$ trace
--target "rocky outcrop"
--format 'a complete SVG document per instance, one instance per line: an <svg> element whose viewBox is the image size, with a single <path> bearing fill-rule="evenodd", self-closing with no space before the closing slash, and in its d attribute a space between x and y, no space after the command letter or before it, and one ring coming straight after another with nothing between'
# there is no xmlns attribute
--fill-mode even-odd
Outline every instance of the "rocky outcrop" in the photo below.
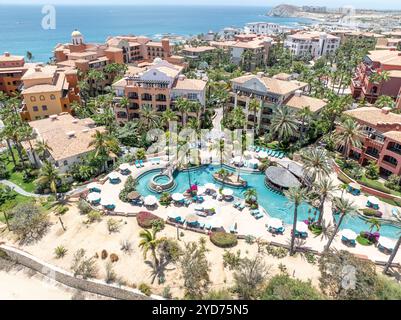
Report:
<svg viewBox="0 0 401 320"><path fill-rule="evenodd" d="M282 17L292 17L297 15L301 10L301 8L296 6L284 4L281 4L271 9L267 14L267 16Z"/></svg>

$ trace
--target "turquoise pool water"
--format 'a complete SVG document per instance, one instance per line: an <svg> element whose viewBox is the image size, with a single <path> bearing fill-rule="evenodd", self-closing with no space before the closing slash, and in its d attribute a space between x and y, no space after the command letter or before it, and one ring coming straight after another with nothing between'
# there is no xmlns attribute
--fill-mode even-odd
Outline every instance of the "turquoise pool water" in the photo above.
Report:
<svg viewBox="0 0 401 320"><path fill-rule="evenodd" d="M154 179L155 182L159 184L163 184L162 185L167 183L171 180L170 179L169 177L164 175L159 175L161 176L158 176L155 178Z"/></svg>
<svg viewBox="0 0 401 320"><path fill-rule="evenodd" d="M293 218L293 206L284 195L266 187L264 181L264 174L260 173L251 173L241 172L241 177L248 182L248 188L255 188L258 194L258 201L272 217L278 218L282 220L287 224L292 224ZM174 175L176 186L168 192L185 192L189 186L189 177L192 184L204 185L209 182L213 182L217 185L221 185L219 182L215 181L212 175L214 171L219 169L219 166L207 166L195 169L190 171L188 177L188 172L176 171ZM157 169L145 173L138 178L138 182L137 191L145 196L151 194L157 196L161 195L148 189L148 181L161 170ZM343 222L341 228L343 229L348 228L358 232L368 230L369 225L361 218L357 216L353 217L346 217ZM315 210L306 203L302 203L298 210L298 220L305 220L309 217L313 217ZM386 224L381 227L380 232L384 237L396 238L401 229L395 226ZM243 198L246 188L231 188L234 192L235 196ZM226 170L235 171L229 167L225 166Z"/></svg>

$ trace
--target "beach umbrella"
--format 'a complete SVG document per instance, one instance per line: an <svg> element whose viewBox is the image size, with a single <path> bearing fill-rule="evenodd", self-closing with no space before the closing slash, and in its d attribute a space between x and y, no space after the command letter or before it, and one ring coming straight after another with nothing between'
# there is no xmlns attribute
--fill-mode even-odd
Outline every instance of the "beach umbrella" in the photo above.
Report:
<svg viewBox="0 0 401 320"><path fill-rule="evenodd" d="M359 190L361 189L359 184L357 183L352 182L354 183L349 183L349 185L352 189Z"/></svg>
<svg viewBox="0 0 401 320"><path fill-rule="evenodd" d="M226 189L228 188L222 190L222 194L225 196L232 196L233 194L233 190L231 189Z"/></svg>
<svg viewBox="0 0 401 320"><path fill-rule="evenodd" d="M395 246L395 241L394 241L391 239L384 237L380 236L379 240L378 241L381 246L385 248L390 250L394 248Z"/></svg>
<svg viewBox="0 0 401 320"><path fill-rule="evenodd" d="M115 172L112 172L108 175L109 179L113 180L120 179L120 175L118 173L114 171Z"/></svg>
<svg viewBox="0 0 401 320"><path fill-rule="evenodd" d="M171 194L173 195L171 196L174 201L181 201L185 198L184 197L182 193L173 193L175 194Z"/></svg>
<svg viewBox="0 0 401 320"><path fill-rule="evenodd" d="M308 230L308 225L304 223L306 222L301 221L297 221L296 226L296 231L301 232L307 232Z"/></svg>
<svg viewBox="0 0 401 320"><path fill-rule="evenodd" d="M192 213L191 213L187 215L186 215L185 219L187 223L192 223L198 221L198 216Z"/></svg>
<svg viewBox="0 0 401 320"><path fill-rule="evenodd" d="M167 217L173 219L177 219L175 218L181 217L181 214L175 210L171 210L167 212Z"/></svg>
<svg viewBox="0 0 401 320"><path fill-rule="evenodd" d="M145 206L151 206L156 204L157 203L157 199L156 197L152 195L149 195L145 197L144 202Z"/></svg>
<svg viewBox="0 0 401 320"><path fill-rule="evenodd" d="M199 186L198 189L198 194L204 194L206 190L206 187L204 186Z"/></svg>
<svg viewBox="0 0 401 320"><path fill-rule="evenodd" d="M101 198L100 194L95 192L93 193L89 193L87 197L87 200L90 202L95 202L100 200Z"/></svg>
<svg viewBox="0 0 401 320"><path fill-rule="evenodd" d="M129 170L130 166L128 163L124 163L120 165L119 168L121 171Z"/></svg>
<svg viewBox="0 0 401 320"><path fill-rule="evenodd" d="M89 190L101 190L102 186L102 185L96 182L93 182L89 184L88 183L87 187ZM90 191L92 192L94 191Z"/></svg>
<svg viewBox="0 0 401 320"><path fill-rule="evenodd" d="M214 208L215 208L216 205L215 202L211 201L212 200L208 200L206 201L202 204L202 205L205 210L210 210Z"/></svg>
<svg viewBox="0 0 401 320"><path fill-rule="evenodd" d="M218 228L222 227L223 223L222 224L222 220L221 218L217 216L213 216L210 220L209 218L209 222L213 229L214 228Z"/></svg>
<svg viewBox="0 0 401 320"><path fill-rule="evenodd" d="M233 162L238 164L241 163L242 163L242 159L241 156L237 156L233 158Z"/></svg>
<svg viewBox="0 0 401 320"><path fill-rule="evenodd" d="M127 198L130 200L135 200L140 198L141 196L141 194L140 193L136 191L131 191L133 192L128 193Z"/></svg>
<svg viewBox="0 0 401 320"><path fill-rule="evenodd" d="M208 183L205 185L206 189L211 190L217 190L217 188L215 184L213 183Z"/></svg>
<svg viewBox="0 0 401 320"><path fill-rule="evenodd" d="M341 231L341 235L344 237L349 240L355 240L357 236L357 234L353 231L349 229L344 229Z"/></svg>
<svg viewBox="0 0 401 320"><path fill-rule="evenodd" d="M262 158L267 158L268 156L267 152L263 151L261 151L257 153L257 155L258 157L264 159Z"/></svg>
<svg viewBox="0 0 401 320"><path fill-rule="evenodd" d="M379 202L379 199L373 196L369 196L367 199L367 201L371 203L372 204L377 204L378 206Z"/></svg>
<svg viewBox="0 0 401 320"><path fill-rule="evenodd" d="M277 218L269 218L267 223L269 227L275 228L276 229L282 227L283 227L283 223L282 220L281 220Z"/></svg>
<svg viewBox="0 0 401 320"><path fill-rule="evenodd" d="M191 190L193 191L197 191L198 190L198 186L195 184L196 185L191 185Z"/></svg>
<svg viewBox="0 0 401 320"><path fill-rule="evenodd" d="M103 198L102 198L100 202L101 205L104 206L110 206L114 205L113 201L111 199Z"/></svg>

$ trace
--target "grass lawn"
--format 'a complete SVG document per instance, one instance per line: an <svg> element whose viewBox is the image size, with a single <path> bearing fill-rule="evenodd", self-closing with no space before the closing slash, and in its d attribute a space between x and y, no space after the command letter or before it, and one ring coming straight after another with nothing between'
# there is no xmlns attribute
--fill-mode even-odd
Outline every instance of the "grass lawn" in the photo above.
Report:
<svg viewBox="0 0 401 320"><path fill-rule="evenodd" d="M3 211L7 211L13 208L18 204L20 203L33 202L34 200L34 198L22 196L22 195L17 194L15 198L11 200L7 201L7 202L0 206L0 221L4 223L5 223L5 219L4 216Z"/></svg>
<svg viewBox="0 0 401 320"><path fill-rule="evenodd" d="M401 192L396 191L388 188L381 182L377 180L373 180L368 178L365 176L363 176L358 182L368 187L370 187L380 191L398 196L401 196Z"/></svg>
<svg viewBox="0 0 401 320"><path fill-rule="evenodd" d="M24 181L23 176L23 171L19 171L15 170L14 165L12 161L11 154L10 156L8 152L6 152L0 156L0 161L4 161L6 165L7 170L10 174L8 179L23 189L28 192L34 192L35 188L34 179L31 180L33 181ZM16 158L18 163L18 156L16 152L14 152Z"/></svg>

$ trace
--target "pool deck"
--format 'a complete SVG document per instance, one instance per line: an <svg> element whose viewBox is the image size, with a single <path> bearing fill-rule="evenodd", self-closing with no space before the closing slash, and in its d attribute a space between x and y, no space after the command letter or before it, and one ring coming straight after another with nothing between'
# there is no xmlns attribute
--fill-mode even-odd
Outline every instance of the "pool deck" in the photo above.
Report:
<svg viewBox="0 0 401 320"><path fill-rule="evenodd" d="M273 241L287 246L291 237L291 226L287 225L283 235L273 235L267 231L265 226L268 220L267 214L257 220L250 214L248 206L241 211L233 207L234 201L218 201L209 196L204 196L205 200L209 202L216 203L216 215L227 233L236 222L238 234L245 235L251 235L269 241ZM128 176L120 175L121 181L119 184L111 184L108 179L103 185L101 193L112 199L116 205L115 212L122 213L136 213L140 211L150 211L162 218L167 219L168 214L174 212L179 213L184 219L186 215L196 213L195 208L198 204L192 204L187 207L183 206L176 206L173 204L167 207L158 205L155 209L149 209L145 207L134 206L128 203L122 202L119 198L119 194ZM354 248L345 246L341 241L341 236L337 236L331 247L341 250L347 250L352 253L365 256L374 261L387 261L389 256L381 252L375 246L364 246L357 244ZM309 235L303 246L322 252L328 240L322 236L315 236L309 231ZM162 169L168 164L167 160L163 158L159 165L155 165L150 162L145 162L142 168L131 167L131 176L135 178L148 171L154 169ZM363 195L356 197L344 191L344 197L353 200L358 207L364 208L366 203L366 197ZM330 201L325 202L325 209L324 220L332 222L331 205ZM380 203L381 210L391 210L392 206ZM395 257L394 263L401 263L401 254ZM211 217L204 218L200 217L198 221L207 223ZM334 174L330 177L339 183ZM336 195L340 196L342 191L338 191Z"/></svg>

